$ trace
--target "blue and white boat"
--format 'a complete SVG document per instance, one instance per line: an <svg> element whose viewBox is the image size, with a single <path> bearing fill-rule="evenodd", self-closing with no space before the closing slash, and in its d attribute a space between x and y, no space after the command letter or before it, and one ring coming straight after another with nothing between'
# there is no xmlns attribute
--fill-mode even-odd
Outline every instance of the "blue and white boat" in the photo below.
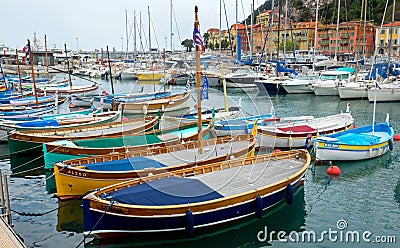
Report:
<svg viewBox="0 0 400 248"><path fill-rule="evenodd" d="M173 233L193 236L200 230L206 230L242 219L246 217L262 218L264 213L281 202L293 203L295 189L303 184L304 175L310 164L310 156L306 150L294 150L272 155L268 154L252 157L246 159L242 158L187 168L169 173L156 174L112 185L102 189L98 189L83 198L84 224L85 237L103 238L138 235L151 234L153 238L162 233Z"/></svg>
<svg viewBox="0 0 400 248"><path fill-rule="evenodd" d="M241 134L249 134L253 128L256 121L258 126L262 126L268 124L272 122L279 121L279 118L275 118L275 116L272 112L267 114L254 116L233 119L227 120L219 120L214 123L214 129L218 137L219 136L231 135L233 136Z"/></svg>
<svg viewBox="0 0 400 248"><path fill-rule="evenodd" d="M386 153L390 150L393 150L393 142L394 132L389 122L384 123L360 127L324 136L318 137L315 141L316 155L316 159L322 161L349 161L369 159L380 156Z"/></svg>

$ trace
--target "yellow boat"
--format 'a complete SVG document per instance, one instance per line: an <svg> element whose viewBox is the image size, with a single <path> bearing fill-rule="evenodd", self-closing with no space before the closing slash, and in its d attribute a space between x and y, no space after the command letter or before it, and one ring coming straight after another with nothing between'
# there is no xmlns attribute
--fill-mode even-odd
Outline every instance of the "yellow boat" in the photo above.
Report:
<svg viewBox="0 0 400 248"><path fill-rule="evenodd" d="M174 173L174 171L185 168L223 161L244 156L253 154L255 142L253 135L239 135L235 137L228 136L220 138L207 140L203 141L203 152L199 153L199 141L188 142L181 144L164 147L155 147L127 152L95 156L71 160L55 164L54 169L54 173L57 191L56 195L62 200L65 200L82 196L94 189L103 187L136 178L140 178L154 173L154 175L166 172Z"/></svg>
<svg viewBox="0 0 400 248"><path fill-rule="evenodd" d="M157 81L162 80L160 79L164 77L164 73L163 72L155 71L139 71L135 73L139 81Z"/></svg>

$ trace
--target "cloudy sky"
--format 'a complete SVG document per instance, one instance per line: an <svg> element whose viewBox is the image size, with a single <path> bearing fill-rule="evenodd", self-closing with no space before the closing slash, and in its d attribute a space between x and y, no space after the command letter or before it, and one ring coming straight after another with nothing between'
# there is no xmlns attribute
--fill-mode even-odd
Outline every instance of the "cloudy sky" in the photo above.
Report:
<svg viewBox="0 0 400 248"><path fill-rule="evenodd" d="M2 11L1 17L3 25L1 29L0 44L4 44L13 48L25 46L27 38L33 39L34 31L42 46L44 42L44 37L46 33L48 47L55 47L62 48L65 42L68 47L74 50L78 47L84 50L91 50L105 48L107 44L110 49L114 48L117 50L126 49L125 20L125 9L128 14L128 28L131 35L129 45L129 50L133 49L133 29L134 11L136 12L137 26L139 26L139 16L141 12L142 26L142 43L145 47L148 41L149 27L147 5L150 9L150 16L155 30L151 26L151 47L156 48L170 48L170 0L29 0L11 1L2 1L1 7ZM219 28L219 0L173 0L173 10L175 14L173 18L173 48L178 48L181 41L192 36L194 17L194 5L199 7L200 32L203 34L209 27ZM238 20L244 20L244 11L246 18L250 13L252 0L224 0L229 24L232 25L236 19L236 1L238 5ZM225 13L223 9L222 20L222 28L226 29ZM262 5L263 0L254 0L256 6ZM137 49L141 48L139 38L137 34ZM179 41L178 32L180 37Z"/></svg>

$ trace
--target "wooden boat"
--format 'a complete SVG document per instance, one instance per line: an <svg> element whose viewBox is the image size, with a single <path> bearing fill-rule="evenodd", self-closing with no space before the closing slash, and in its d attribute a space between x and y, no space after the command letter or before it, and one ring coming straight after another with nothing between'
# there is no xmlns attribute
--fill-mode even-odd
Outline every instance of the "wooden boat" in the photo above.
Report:
<svg viewBox="0 0 400 248"><path fill-rule="evenodd" d="M60 96L65 96L69 95L78 96L87 96L96 95L100 93L98 84L93 84L91 85L72 86L60 87L49 87L41 89L42 88L36 89L39 91L37 92L42 92L48 94L56 94L56 93Z"/></svg>
<svg viewBox="0 0 400 248"><path fill-rule="evenodd" d="M258 138L260 143L258 144L262 147L296 148L303 147L307 144L312 144L314 138L321 135L342 131L353 126L354 120L350 113L342 113L303 121L280 124L273 126L259 126L257 132Z"/></svg>
<svg viewBox="0 0 400 248"><path fill-rule="evenodd" d="M104 238L150 234L155 238L157 233L174 233L173 235L193 236L198 230L210 228L251 216L262 218L263 214L278 203L286 201L287 204L292 204L294 197L294 190L303 184L304 175L310 164L310 156L306 150L290 151L232 160L182 169L174 172L138 178L101 189L97 189L83 198L84 224L84 231L85 237Z"/></svg>
<svg viewBox="0 0 400 248"><path fill-rule="evenodd" d="M255 143L252 135L242 135L234 137L226 137L215 139L211 139L203 141L203 153L199 153L199 142L195 141L162 147L153 147L140 150L136 149L132 151L120 153L83 158L75 160L71 160L60 163L54 164L54 173L56 182L57 196L61 199L67 199L82 195L92 189L103 187L135 178L142 177L150 173L155 174L166 172L172 172L179 169L202 165L226 160L247 155L253 151Z"/></svg>
<svg viewBox="0 0 400 248"><path fill-rule="evenodd" d="M393 142L394 132L390 124L386 122L387 123L375 124L373 128L372 125L360 127L324 136L317 137L315 141L316 155L316 160L325 161L331 161L335 160L350 161L368 159L380 156L393 149Z"/></svg>
<svg viewBox="0 0 400 248"><path fill-rule="evenodd" d="M166 147L166 146L197 139L198 131L196 126L192 124L188 124L161 130L155 130L141 134L126 134L116 137L104 137L92 139L76 140L72 141L68 140L61 140L43 144L44 159L45 165L44 169L52 169L56 162L80 158L97 155L103 155L129 151L140 149L144 149L152 147ZM204 127L203 134L205 138L208 138L208 134L211 128L211 124Z"/></svg>
<svg viewBox="0 0 400 248"><path fill-rule="evenodd" d="M275 118L274 114L270 113L268 114L260 115L247 117L216 121L214 124L214 129L217 135L218 136L233 135L244 134L248 134L253 129L255 121L258 127L273 122L279 121L279 118Z"/></svg>
<svg viewBox="0 0 400 248"><path fill-rule="evenodd" d="M68 140L72 141L78 139L94 139L104 137L109 137L119 135L128 135L133 133L137 133L149 130L158 127L159 116L149 117L135 119L124 122L112 122L95 124L82 127L83 126L40 130L26 131L17 131L9 133L8 141L10 154L20 154L25 152L30 153L42 153L42 143L51 142L59 140Z"/></svg>
<svg viewBox="0 0 400 248"><path fill-rule="evenodd" d="M122 106L122 114L142 114L155 113L159 111L165 112L170 111L178 110L189 107L190 94L191 93L187 92L182 93L164 97L162 97L155 99L147 100L139 102L121 102L119 106Z"/></svg>

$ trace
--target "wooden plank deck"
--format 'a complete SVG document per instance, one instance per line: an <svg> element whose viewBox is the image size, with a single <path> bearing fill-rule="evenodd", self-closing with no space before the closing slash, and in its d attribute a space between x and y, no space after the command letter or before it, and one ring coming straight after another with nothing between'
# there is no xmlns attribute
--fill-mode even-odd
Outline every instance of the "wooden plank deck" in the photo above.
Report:
<svg viewBox="0 0 400 248"><path fill-rule="evenodd" d="M24 248L26 247L21 240L10 226L5 222L3 218L0 217L0 247L15 248Z"/></svg>

